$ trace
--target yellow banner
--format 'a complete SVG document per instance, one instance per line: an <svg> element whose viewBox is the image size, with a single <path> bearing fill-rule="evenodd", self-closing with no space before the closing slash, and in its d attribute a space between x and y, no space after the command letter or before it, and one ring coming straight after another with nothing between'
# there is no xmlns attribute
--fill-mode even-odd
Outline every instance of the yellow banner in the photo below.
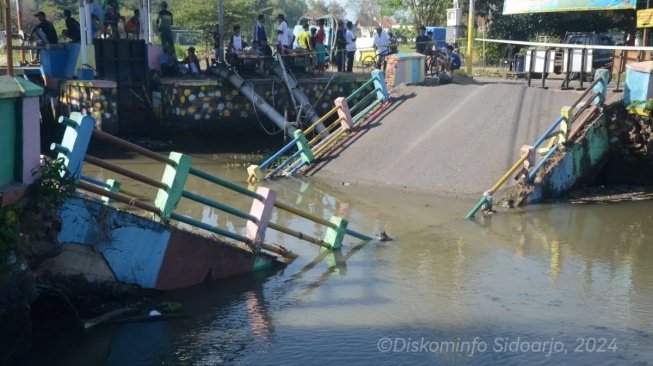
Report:
<svg viewBox="0 0 653 366"><path fill-rule="evenodd" d="M653 9L644 9L642 10L638 10L637 13L637 28L642 28L653 27Z"/></svg>
<svg viewBox="0 0 653 366"><path fill-rule="evenodd" d="M504 0L503 15L514 14L552 12L584 11L609 10L636 9L636 0Z"/></svg>

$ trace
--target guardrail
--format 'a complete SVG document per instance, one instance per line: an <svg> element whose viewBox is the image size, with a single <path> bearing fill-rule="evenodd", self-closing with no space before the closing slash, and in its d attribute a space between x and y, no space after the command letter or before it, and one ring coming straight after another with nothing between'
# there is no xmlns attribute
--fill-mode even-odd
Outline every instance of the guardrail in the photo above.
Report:
<svg viewBox="0 0 653 366"><path fill-rule="evenodd" d="M192 157L173 151L168 157L133 144L101 131L94 129L95 122L93 118L76 113L71 113L70 118L60 117L59 122L66 125L66 131L61 144L53 143L51 149L57 151L64 160L76 183L78 188L105 198L105 202L110 199L142 209L156 215L165 222L174 220L247 244L255 255L263 249L285 256L290 254L282 247L264 243L265 232L269 228L328 249L337 249L341 247L344 236L349 235L362 240L373 240L369 236L359 233L348 228L348 220L334 215L328 220L294 208L277 200L275 191L262 187L252 191L233 183L192 167ZM163 176L160 181L123 168L86 154L87 149L91 136L101 139L114 145L166 164ZM240 234L181 215L174 211L182 198L188 199L247 220L245 235ZM109 184L81 175L83 162L89 163L156 188L158 192L153 204L144 202L125 191ZM184 188L189 175L205 180L254 200L249 213L237 209L186 190ZM319 239L282 226L270 221L274 207L327 227L323 238Z"/></svg>
<svg viewBox="0 0 653 366"><path fill-rule="evenodd" d="M609 77L608 70L596 70L593 83L570 105L562 108L560 117L537 139L533 145L525 145L521 147L519 160L487 191L483 192L483 196L467 215L465 219L472 219L481 208L492 210L492 196L521 166L521 170L518 176L526 175L526 183L532 182L539 171L557 150L559 145L568 143L574 139L594 114L598 107L605 102ZM535 152L544 157L535 165ZM571 131L572 124L581 118L576 127ZM545 141L548 141L546 147L538 149ZM584 104L580 104L590 93L592 93ZM586 111L586 115L581 116Z"/></svg>
<svg viewBox="0 0 653 366"><path fill-rule="evenodd" d="M284 175L294 175L303 167L313 163L322 156L348 133L360 125L366 116L383 106L389 99L384 72L380 70L373 70L371 78L348 96L337 98L334 102L335 106L312 125L303 131L297 130L294 134L294 139L259 165L250 165L247 169L249 182L264 180L274 177L280 172ZM323 131L314 135L310 141L307 138L317 126L325 122L337 114L338 118ZM348 104L363 93L371 84L375 88L367 94L350 109ZM273 169L265 174L262 172L277 162L281 158L285 159ZM289 157L283 156L294 147L298 148Z"/></svg>

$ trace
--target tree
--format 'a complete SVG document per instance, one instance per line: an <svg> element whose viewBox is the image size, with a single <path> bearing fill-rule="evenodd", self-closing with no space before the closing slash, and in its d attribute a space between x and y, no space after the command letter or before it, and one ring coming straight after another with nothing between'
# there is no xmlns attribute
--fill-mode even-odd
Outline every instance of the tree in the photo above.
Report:
<svg viewBox="0 0 653 366"><path fill-rule="evenodd" d="M271 0L270 5L273 9L273 22L276 18L276 14L283 13L286 21L289 25L296 24L300 17L305 14L308 8L306 1L302 0ZM276 22L274 24L276 27Z"/></svg>
<svg viewBox="0 0 653 366"><path fill-rule="evenodd" d="M369 26L376 24L376 20L378 16L388 16L393 14L385 14L384 9L385 3L386 5L386 0L350 0L348 3L348 7L354 9L354 13L357 21L361 24Z"/></svg>
<svg viewBox="0 0 653 366"><path fill-rule="evenodd" d="M346 9L341 5L337 2L333 0L331 0L328 5L328 13L334 17L339 20L345 20L346 16Z"/></svg>
<svg viewBox="0 0 653 366"><path fill-rule="evenodd" d="M316 17L317 16L321 16L329 13L329 4L324 0L307 0L307 4L308 10L307 15Z"/></svg>
<svg viewBox="0 0 653 366"><path fill-rule="evenodd" d="M417 26L437 26L446 22L446 10L452 6L451 1L447 0L388 0L383 8L387 11L410 11L414 17L414 24Z"/></svg>

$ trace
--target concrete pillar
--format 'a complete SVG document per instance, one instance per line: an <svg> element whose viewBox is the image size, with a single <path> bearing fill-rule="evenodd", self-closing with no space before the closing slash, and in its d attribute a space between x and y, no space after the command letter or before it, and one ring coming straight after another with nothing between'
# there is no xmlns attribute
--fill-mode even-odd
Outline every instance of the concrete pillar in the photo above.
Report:
<svg viewBox="0 0 653 366"><path fill-rule="evenodd" d="M43 94L43 89L21 77L6 75L0 77L0 187L7 186L13 183L31 184L37 177L32 175L33 170L39 167L40 161L40 126L38 97Z"/></svg>

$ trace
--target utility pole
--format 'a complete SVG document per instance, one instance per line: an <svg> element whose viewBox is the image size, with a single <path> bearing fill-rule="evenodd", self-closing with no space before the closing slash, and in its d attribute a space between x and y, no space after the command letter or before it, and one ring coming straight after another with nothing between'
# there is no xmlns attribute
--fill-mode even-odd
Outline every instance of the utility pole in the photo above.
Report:
<svg viewBox="0 0 653 366"><path fill-rule="evenodd" d="M648 38L649 28L644 28L643 33L643 41L642 39L643 46L647 47L648 45ZM647 0L646 5L646 9L649 9L650 7L650 1L652 0Z"/></svg>
<svg viewBox="0 0 653 366"><path fill-rule="evenodd" d="M21 12L22 5L20 0L16 0L15 2L16 4L16 8L17 20L18 32L23 31L22 20L22 10ZM25 57L25 51L21 49L20 52L20 61L21 65L22 65L26 64Z"/></svg>
<svg viewBox="0 0 653 366"><path fill-rule="evenodd" d="M11 16L10 7L11 5L10 0L3 0L5 7L3 16L4 16L6 36L7 63L7 75L13 75L13 47L12 43L13 41L13 37L11 27Z"/></svg>
<svg viewBox="0 0 653 366"><path fill-rule="evenodd" d="M474 0L470 0L469 6L468 29L468 38L466 54L466 67L467 75L471 77L472 75L473 52L472 47L473 49L474 31L474 6L475 8Z"/></svg>

